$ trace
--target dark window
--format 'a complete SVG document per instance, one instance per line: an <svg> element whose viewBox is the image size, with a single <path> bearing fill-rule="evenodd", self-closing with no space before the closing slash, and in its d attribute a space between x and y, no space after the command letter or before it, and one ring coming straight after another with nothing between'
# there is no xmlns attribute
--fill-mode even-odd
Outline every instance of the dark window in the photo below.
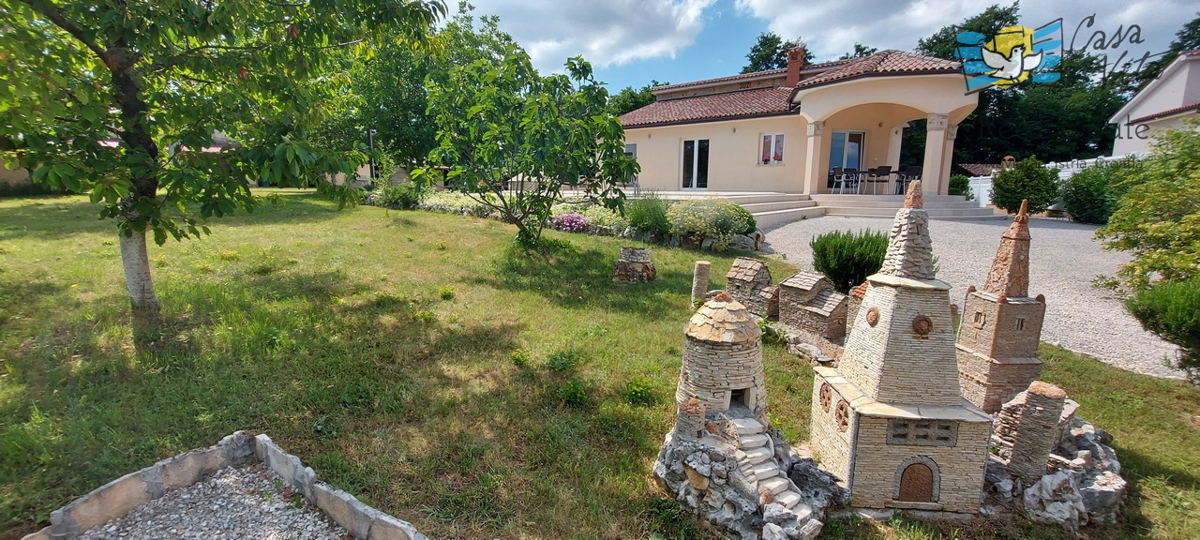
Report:
<svg viewBox="0 0 1200 540"><path fill-rule="evenodd" d="M736 407L746 407L745 389L736 389L731 391L730 406L731 408Z"/></svg>
<svg viewBox="0 0 1200 540"><path fill-rule="evenodd" d="M683 152L683 172L682 187L685 189L692 188L695 171L695 141L684 141Z"/></svg>
<svg viewBox="0 0 1200 540"><path fill-rule="evenodd" d="M708 184L709 158L709 140L705 139L698 140L685 140L683 144L682 175L682 189L706 189Z"/></svg>
<svg viewBox="0 0 1200 540"><path fill-rule="evenodd" d="M708 180L709 156L709 140L700 140L699 145L697 159L697 174L695 187L702 189L707 188Z"/></svg>

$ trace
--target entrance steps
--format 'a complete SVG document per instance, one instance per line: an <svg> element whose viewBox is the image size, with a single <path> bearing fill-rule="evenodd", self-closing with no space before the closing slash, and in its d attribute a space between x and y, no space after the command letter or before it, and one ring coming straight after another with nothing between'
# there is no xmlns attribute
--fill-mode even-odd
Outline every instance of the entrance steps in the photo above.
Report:
<svg viewBox="0 0 1200 540"><path fill-rule="evenodd" d="M774 451L770 437L765 434L766 426L753 418L737 418L730 420L737 429L738 435L735 445L736 449L734 453L742 473L759 491L760 497L767 498L790 509L795 509L803 500L797 488L780 468L780 464L774 457Z"/></svg>
<svg viewBox="0 0 1200 540"><path fill-rule="evenodd" d="M903 206L904 195L896 195L819 194L809 196L819 207L824 209L826 216L868 217L892 218L897 210ZM1004 218L995 214L990 208L980 207L975 201L967 201L963 195L924 195L924 206L931 219L947 220L962 219L981 219Z"/></svg>

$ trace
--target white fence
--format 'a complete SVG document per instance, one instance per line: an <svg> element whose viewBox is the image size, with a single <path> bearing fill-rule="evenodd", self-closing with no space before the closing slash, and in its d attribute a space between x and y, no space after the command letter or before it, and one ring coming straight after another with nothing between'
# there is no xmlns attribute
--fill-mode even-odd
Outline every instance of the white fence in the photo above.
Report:
<svg viewBox="0 0 1200 540"><path fill-rule="evenodd" d="M1064 181L1070 178L1077 172L1096 165L1120 160L1130 157L1136 157L1136 154L1127 154L1122 156L1106 157L1100 157L1089 159L1079 159L1061 162L1051 162L1044 165L1048 168L1059 168L1059 181ZM974 177L969 178L970 190L981 207L985 207L991 204L991 193L994 174L993 175Z"/></svg>

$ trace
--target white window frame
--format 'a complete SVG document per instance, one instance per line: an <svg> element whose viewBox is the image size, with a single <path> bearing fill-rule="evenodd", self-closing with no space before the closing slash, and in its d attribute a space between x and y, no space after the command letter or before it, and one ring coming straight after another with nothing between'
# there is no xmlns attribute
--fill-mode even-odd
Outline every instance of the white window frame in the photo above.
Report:
<svg viewBox="0 0 1200 540"><path fill-rule="evenodd" d="M687 191L703 191L708 189L709 180L708 175L711 165L711 152L712 146L710 138L697 138L691 139L680 139L680 171L679 182L680 190ZM686 188L682 185L685 172L686 156L686 142L693 142L693 154L691 186ZM700 154L700 142L707 143L708 149L706 171L705 186L701 187L697 187L699 174Z"/></svg>
<svg viewBox="0 0 1200 540"><path fill-rule="evenodd" d="M782 151L786 148L786 137L784 133L780 132L764 132L759 134L758 143L756 150L756 164L765 166L770 165L784 165L787 154ZM763 162L762 158L763 140L770 136L770 158L767 162ZM774 159L776 155L782 156L778 161Z"/></svg>

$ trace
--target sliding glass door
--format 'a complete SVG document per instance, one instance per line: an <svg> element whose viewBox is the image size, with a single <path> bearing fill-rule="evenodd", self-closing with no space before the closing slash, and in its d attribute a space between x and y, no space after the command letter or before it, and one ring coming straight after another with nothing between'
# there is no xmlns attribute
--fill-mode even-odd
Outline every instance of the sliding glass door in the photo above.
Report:
<svg viewBox="0 0 1200 540"><path fill-rule="evenodd" d="M865 133L856 131L834 131L832 135L830 155L829 169L838 168L860 170L864 161L865 143Z"/></svg>
<svg viewBox="0 0 1200 540"><path fill-rule="evenodd" d="M709 140L704 139L684 140L682 151L682 178L681 185L682 189L706 189L708 182L709 156Z"/></svg>

